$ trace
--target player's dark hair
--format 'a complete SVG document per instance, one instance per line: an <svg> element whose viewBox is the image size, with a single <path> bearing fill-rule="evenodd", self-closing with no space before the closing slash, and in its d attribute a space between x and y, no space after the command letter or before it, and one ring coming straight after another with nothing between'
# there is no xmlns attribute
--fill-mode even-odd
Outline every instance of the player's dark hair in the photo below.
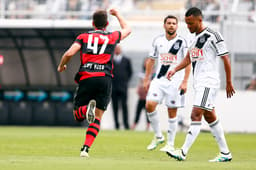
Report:
<svg viewBox="0 0 256 170"><path fill-rule="evenodd" d="M177 17L176 17L172 15L169 15L164 18L164 23L166 23L167 19L172 18L170 19L175 19L177 24L178 22L178 21Z"/></svg>
<svg viewBox="0 0 256 170"><path fill-rule="evenodd" d="M102 29L106 27L108 23L107 14L106 10L97 10L93 15L93 22L96 28L101 29Z"/></svg>
<svg viewBox="0 0 256 170"><path fill-rule="evenodd" d="M190 7L192 8L189 8L185 14L186 17L188 17L192 15L197 17L198 16L204 17L203 16L202 12L199 8L195 7Z"/></svg>

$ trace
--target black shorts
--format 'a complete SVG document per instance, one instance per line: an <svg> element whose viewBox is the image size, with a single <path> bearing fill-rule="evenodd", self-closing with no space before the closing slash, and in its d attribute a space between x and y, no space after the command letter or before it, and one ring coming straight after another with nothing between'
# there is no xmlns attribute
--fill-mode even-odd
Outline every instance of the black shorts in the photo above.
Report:
<svg viewBox="0 0 256 170"><path fill-rule="evenodd" d="M93 99L96 100L96 107L102 110L106 110L108 105L109 104L112 90L112 78L108 76L104 77L94 77L90 78L80 81L78 86L76 89L74 97L74 102L73 100L74 105L74 109L76 109L81 106L87 105L89 102L89 101Z"/></svg>

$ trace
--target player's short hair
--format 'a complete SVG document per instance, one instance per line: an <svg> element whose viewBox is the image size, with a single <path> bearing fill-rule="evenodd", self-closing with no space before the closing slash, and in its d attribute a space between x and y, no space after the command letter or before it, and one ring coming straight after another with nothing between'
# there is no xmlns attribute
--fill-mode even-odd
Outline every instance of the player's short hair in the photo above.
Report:
<svg viewBox="0 0 256 170"><path fill-rule="evenodd" d="M108 23L107 13L106 10L96 10L98 11L94 12L93 17L93 22L96 28L101 29L106 27Z"/></svg>
<svg viewBox="0 0 256 170"><path fill-rule="evenodd" d="M195 7L192 7L190 8L186 11L185 16L188 17L192 15L197 17L198 16L204 17L203 16L202 12L199 8Z"/></svg>
<svg viewBox="0 0 256 170"><path fill-rule="evenodd" d="M169 15L165 17L164 20L164 25L166 23L167 19L172 18L170 19L175 19L177 24L178 22L178 18L177 17L172 15Z"/></svg>

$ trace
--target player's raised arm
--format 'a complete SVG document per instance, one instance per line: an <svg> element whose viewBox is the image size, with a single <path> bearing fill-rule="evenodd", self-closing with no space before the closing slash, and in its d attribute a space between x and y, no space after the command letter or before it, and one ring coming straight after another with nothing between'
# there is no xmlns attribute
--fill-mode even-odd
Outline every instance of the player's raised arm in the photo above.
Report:
<svg viewBox="0 0 256 170"><path fill-rule="evenodd" d="M117 9L113 8L111 9L109 10L111 11L109 11L111 15L115 16L118 20L121 27L121 40L125 38L131 33L131 29L130 27L125 20L121 15Z"/></svg>
<svg viewBox="0 0 256 170"><path fill-rule="evenodd" d="M73 43L69 49L64 53L62 57L58 67L58 71L61 72L65 70L66 69L66 65L72 57L73 56L80 50L81 46L81 45L77 43Z"/></svg>

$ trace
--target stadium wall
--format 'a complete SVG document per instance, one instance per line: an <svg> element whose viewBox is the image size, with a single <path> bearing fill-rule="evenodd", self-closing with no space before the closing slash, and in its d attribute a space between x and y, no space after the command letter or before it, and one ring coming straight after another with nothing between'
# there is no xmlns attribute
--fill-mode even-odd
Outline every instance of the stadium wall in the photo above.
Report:
<svg viewBox="0 0 256 170"><path fill-rule="evenodd" d="M223 126L225 132L253 133L256 133L256 124L255 126L256 119L255 102L256 96L256 92L250 91L237 91L233 97L229 99L226 98L226 92L222 90L218 94L216 100L216 112ZM190 115L193 104L193 89L190 87L187 93L186 98L186 106L178 111L178 117L183 117L185 124L190 125ZM129 99L128 103L129 113L129 120L131 126L135 117L135 111L138 98L136 94L136 89L132 88L129 91ZM110 104L102 119L102 129L114 129L114 123L112 109L112 105ZM161 128L165 133L167 129L167 114L166 107L161 103L157 108L161 123ZM145 111L143 111L138 125L136 130L145 130L146 124ZM205 121L203 120L202 130L209 130L209 128ZM120 123L122 126L122 116L119 110L120 118Z"/></svg>

